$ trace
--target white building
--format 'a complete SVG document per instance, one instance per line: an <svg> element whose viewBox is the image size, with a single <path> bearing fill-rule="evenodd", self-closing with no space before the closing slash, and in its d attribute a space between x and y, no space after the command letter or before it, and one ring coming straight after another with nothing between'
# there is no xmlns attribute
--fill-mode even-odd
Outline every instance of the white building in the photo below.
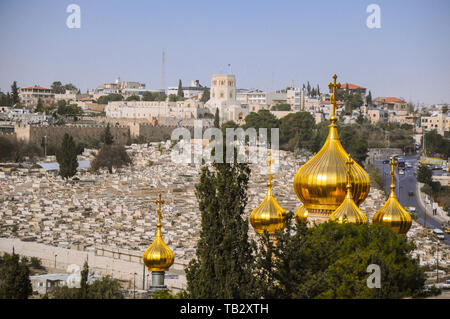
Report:
<svg viewBox="0 0 450 319"><path fill-rule="evenodd" d="M152 120L152 118L167 117L175 117L179 119L197 118L205 113L205 110L202 102L191 100L187 100L183 101L174 102L160 101L119 101L109 102L107 106L105 107L106 117L111 118L142 119Z"/></svg>
<svg viewBox="0 0 450 319"><path fill-rule="evenodd" d="M201 99L202 96L207 87L202 86L199 82L199 80L194 80L191 82L191 86L182 86L182 90L183 92L184 98L197 100ZM178 86L174 87L168 87L168 94L166 95L177 95L178 93Z"/></svg>
<svg viewBox="0 0 450 319"><path fill-rule="evenodd" d="M287 90L286 96L287 103L291 105L292 110L296 110L299 111L304 109L305 105L305 97L306 95L303 89L299 88L291 88Z"/></svg>
<svg viewBox="0 0 450 319"><path fill-rule="evenodd" d="M214 74L212 78L210 94L210 100L204 106L209 109L210 113L215 114L217 108L218 109L221 122L225 122L231 120L239 124L244 122L245 118L249 114L248 108L243 107L236 99L236 84L234 75L226 74Z"/></svg>
<svg viewBox="0 0 450 319"><path fill-rule="evenodd" d="M282 103L286 102L286 93L278 92L266 92L259 90L255 89L253 90L242 90L236 94L236 99L241 105L245 104L250 105L261 105L261 108L269 109L273 105Z"/></svg>

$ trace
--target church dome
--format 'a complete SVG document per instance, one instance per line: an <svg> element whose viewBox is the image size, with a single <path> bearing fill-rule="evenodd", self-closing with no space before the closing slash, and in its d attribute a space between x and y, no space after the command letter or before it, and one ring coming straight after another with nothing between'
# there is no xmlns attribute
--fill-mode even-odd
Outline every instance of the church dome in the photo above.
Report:
<svg viewBox="0 0 450 319"><path fill-rule="evenodd" d="M329 87L333 89L333 95L331 96L332 106L332 114L330 118L329 133L325 143L320 151L311 159L300 168L295 175L293 185L297 196L307 209L309 214L315 214L328 216L337 209L344 200L346 196L346 170L345 165L348 155L344 149L339 139L337 130L335 113L336 107L336 88L340 88L340 83L336 83L336 75L333 75L334 83L330 83ZM366 198L370 189L370 179L368 173L356 162L351 169L351 178L353 182L351 191L354 202L358 207Z"/></svg>
<svg viewBox="0 0 450 319"><path fill-rule="evenodd" d="M391 178L392 180L390 188L391 189L389 197L385 204L376 212L372 219L373 223L378 223L390 228L397 232L399 234L406 234L410 228L412 223L411 217L408 211L401 206L396 197L395 190L395 175L394 170L397 162L393 156L390 163L391 167Z"/></svg>
<svg viewBox="0 0 450 319"><path fill-rule="evenodd" d="M308 212L305 206L306 205L301 205L297 210L295 214L295 219L297 223L300 222L306 222L308 217Z"/></svg>
<svg viewBox="0 0 450 319"><path fill-rule="evenodd" d="M155 202L159 204L158 213L158 217L157 230L156 234L155 239L151 245L146 250L143 255L143 261L150 271L167 271L172 265L174 261L174 254L170 248L166 245L162 237L161 230L161 204L165 202L161 200L161 194L159 194L159 199Z"/></svg>
<svg viewBox="0 0 450 319"><path fill-rule="evenodd" d="M272 161L270 157L272 153L269 153L269 180L267 184L268 188L267 192L263 201L254 209L250 215L250 222L256 233L262 234L265 230L269 233L272 233L285 227L284 219L285 211L277 202L274 197L272 191L272 182L271 184L272 175L270 171Z"/></svg>
<svg viewBox="0 0 450 319"><path fill-rule="evenodd" d="M365 213L361 211L354 201L352 196L351 189L352 188L351 181L350 172L351 168L355 162L352 160L349 154L347 164L347 191L346 196L344 200L338 208L333 212L329 218L330 221L335 221L339 223L348 222L358 224L368 224L368 219Z"/></svg>

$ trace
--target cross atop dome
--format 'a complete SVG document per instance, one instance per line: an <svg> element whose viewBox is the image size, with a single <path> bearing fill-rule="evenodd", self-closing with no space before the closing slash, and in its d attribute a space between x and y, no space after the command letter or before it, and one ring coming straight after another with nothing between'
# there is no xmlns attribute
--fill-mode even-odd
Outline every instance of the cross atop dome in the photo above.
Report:
<svg viewBox="0 0 450 319"><path fill-rule="evenodd" d="M332 90L332 94L330 98L330 99L332 103L332 113L330 119L333 125L336 121L336 118L335 113L337 108L336 99L336 89L339 89L341 86L340 82L336 83L337 75L335 74L333 74L333 82L330 82L328 85L329 89Z"/></svg>

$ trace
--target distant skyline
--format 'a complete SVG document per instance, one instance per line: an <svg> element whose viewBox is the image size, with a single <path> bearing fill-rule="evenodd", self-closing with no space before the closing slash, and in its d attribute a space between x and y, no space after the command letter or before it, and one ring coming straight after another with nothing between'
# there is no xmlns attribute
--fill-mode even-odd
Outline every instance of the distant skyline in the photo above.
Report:
<svg viewBox="0 0 450 319"><path fill-rule="evenodd" d="M35 85L50 86L52 82L72 83L84 92L104 83L114 82L118 76L124 81L136 81L145 83L148 89L159 89L161 85L161 53L165 50L165 86L178 86L178 78L187 86L193 80L199 80L202 85L210 86L212 74L227 73L231 63L231 73L236 74L237 88L257 88L265 90L280 90L294 83L297 87L308 81L315 87L319 83L321 93L325 91L333 73L338 74L338 81L353 83L368 88L374 96L393 96L417 103L431 104L450 103L450 0L416 1L399 0L395 1L234 1L186 1L50 0L1 0L0 5L0 88L3 92L10 91L10 85L15 79L20 87ZM373 3L381 7L381 29L370 29L366 26L367 6ZM81 29L69 29L66 24L68 5L73 3L81 7Z"/></svg>

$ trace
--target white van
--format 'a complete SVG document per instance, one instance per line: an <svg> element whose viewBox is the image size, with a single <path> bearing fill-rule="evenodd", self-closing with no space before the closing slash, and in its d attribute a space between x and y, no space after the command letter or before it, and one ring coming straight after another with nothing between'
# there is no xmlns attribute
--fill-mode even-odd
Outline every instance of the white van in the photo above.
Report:
<svg viewBox="0 0 450 319"><path fill-rule="evenodd" d="M444 233L441 229L435 228L434 230L433 228L433 232L437 237L437 238L442 240L445 239Z"/></svg>

